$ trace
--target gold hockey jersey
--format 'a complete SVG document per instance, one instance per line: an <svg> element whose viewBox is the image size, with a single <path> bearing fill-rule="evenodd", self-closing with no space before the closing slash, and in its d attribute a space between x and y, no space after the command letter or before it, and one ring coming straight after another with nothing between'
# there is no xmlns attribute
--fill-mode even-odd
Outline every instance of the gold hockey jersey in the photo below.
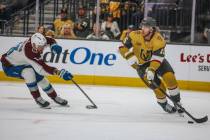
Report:
<svg viewBox="0 0 210 140"><path fill-rule="evenodd" d="M119 50L121 54L128 62L134 69L135 67L136 69L137 65L141 65L147 62L150 62L150 66L148 66L154 70L157 70L163 60L165 56L165 48L166 42L159 32L154 32L154 33L149 41L145 40L142 34L142 32L141 30L137 30L130 33L123 41L123 46L120 47Z"/></svg>

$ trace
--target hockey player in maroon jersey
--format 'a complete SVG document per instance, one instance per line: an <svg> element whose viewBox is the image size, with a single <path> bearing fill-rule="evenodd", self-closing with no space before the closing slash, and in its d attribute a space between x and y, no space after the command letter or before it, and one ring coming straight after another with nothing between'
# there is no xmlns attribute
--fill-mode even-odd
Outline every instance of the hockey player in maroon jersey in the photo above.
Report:
<svg viewBox="0 0 210 140"><path fill-rule="evenodd" d="M39 91L38 86L40 86L44 92L46 92L48 96L58 104L64 106L68 105L68 101L59 97L54 89L47 79L46 80L45 76L50 75L57 75L65 80L70 80L74 77L71 73L64 69L58 70L57 68L49 66L44 62L41 56L41 55L46 47L50 45L52 51L58 54L61 53L62 49L56 42L53 38L43 36L43 35L39 33L34 33L29 39L24 42L19 43L16 47L13 47L6 53L1 56L2 67L6 75L10 77L14 77L19 78L24 80L30 92L37 104L41 107L46 108L50 108L50 103L42 98Z"/></svg>

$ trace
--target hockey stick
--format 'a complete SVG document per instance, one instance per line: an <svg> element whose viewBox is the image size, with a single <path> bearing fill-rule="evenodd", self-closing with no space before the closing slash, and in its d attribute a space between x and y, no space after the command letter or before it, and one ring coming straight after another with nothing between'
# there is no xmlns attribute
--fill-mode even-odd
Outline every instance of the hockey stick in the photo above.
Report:
<svg viewBox="0 0 210 140"><path fill-rule="evenodd" d="M79 89L86 97L92 104L93 105L87 105L86 108L89 109L97 109L97 106L96 105L84 91L73 79L71 80Z"/></svg>
<svg viewBox="0 0 210 140"><path fill-rule="evenodd" d="M186 114L193 120L197 123L203 123L207 121L208 121L208 116L206 115L205 117L201 118L196 118L190 114L187 110L184 110L186 109L172 99L165 91L161 88L153 81L153 85L157 88L165 95L167 96L165 97L167 97L177 106ZM150 83L146 82L142 77L143 82L148 86L149 84Z"/></svg>

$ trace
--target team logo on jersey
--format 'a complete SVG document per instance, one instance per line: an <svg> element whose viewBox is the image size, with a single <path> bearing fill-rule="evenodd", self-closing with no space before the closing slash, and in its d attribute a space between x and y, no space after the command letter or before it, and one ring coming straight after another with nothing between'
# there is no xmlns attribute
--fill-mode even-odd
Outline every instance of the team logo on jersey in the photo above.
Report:
<svg viewBox="0 0 210 140"><path fill-rule="evenodd" d="M141 48L140 57L141 59L145 61L149 61L151 59L152 55L152 50L148 50L146 51L142 49Z"/></svg>

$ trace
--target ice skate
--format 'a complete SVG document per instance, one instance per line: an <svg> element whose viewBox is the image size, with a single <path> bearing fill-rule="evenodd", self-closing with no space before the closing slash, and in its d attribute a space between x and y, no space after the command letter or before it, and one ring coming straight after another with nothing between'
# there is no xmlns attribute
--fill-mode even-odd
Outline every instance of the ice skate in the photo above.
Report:
<svg viewBox="0 0 210 140"><path fill-rule="evenodd" d="M60 97L56 96L56 97L52 99L58 104L62 106L69 106L68 103L68 101L64 99L63 99Z"/></svg>
<svg viewBox="0 0 210 140"><path fill-rule="evenodd" d="M162 107L165 112L170 113L175 113L177 111L175 107L167 103L168 102L162 103L158 102L158 104Z"/></svg>
<svg viewBox="0 0 210 140"><path fill-rule="evenodd" d="M43 97L37 97L39 98L35 99L36 103L42 108L48 109L52 108L50 106L50 103L42 98Z"/></svg>
<svg viewBox="0 0 210 140"><path fill-rule="evenodd" d="M180 98L180 94L178 94L174 96L171 96L172 100L178 104L178 105L182 105L180 101L181 99ZM180 114L183 114L185 112L179 107L175 104L174 105L174 106L176 109L178 113L182 116L184 116Z"/></svg>

